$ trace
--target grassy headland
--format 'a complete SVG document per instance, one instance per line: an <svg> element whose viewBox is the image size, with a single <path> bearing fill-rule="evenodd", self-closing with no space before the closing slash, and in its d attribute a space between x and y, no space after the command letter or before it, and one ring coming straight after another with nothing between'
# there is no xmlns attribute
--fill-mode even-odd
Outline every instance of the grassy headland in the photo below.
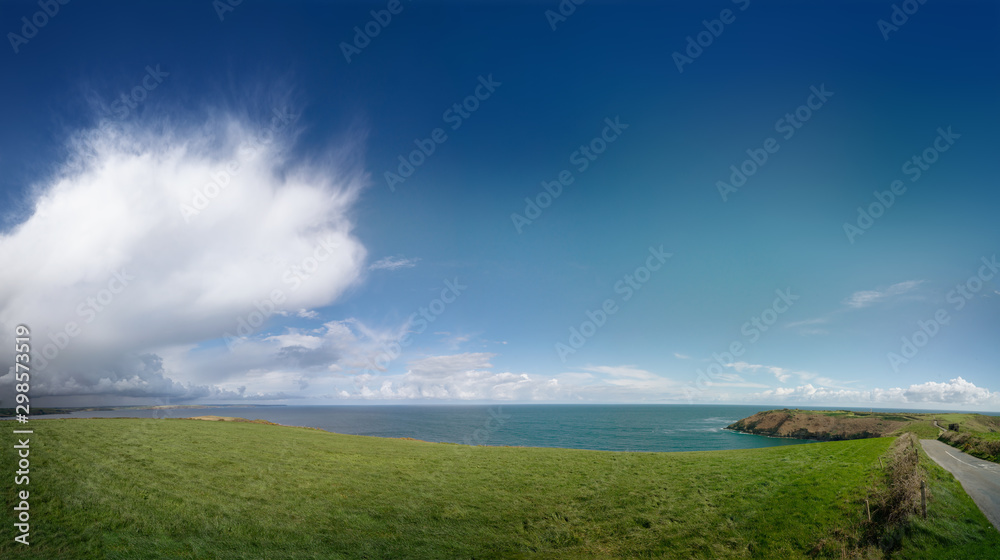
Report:
<svg viewBox="0 0 1000 560"><path fill-rule="evenodd" d="M877 523L888 470L879 463L892 464L891 438L731 451L672 453L622 453L565 449L478 447L346 435L249 422L211 422L175 419L73 419L31 421L31 547L15 544L9 522L0 547L4 559L175 558L208 559L282 558L783 558L835 557L863 553L872 558L885 557L871 542L885 538L885 531L868 523L863 500L871 499ZM939 558L930 552L943 549L969 559L1000 545L1000 537L947 473L932 482L932 511L926 523L895 540L901 558ZM0 446L0 464L15 465L12 445ZM4 485L5 511L12 512L16 488ZM1 422L8 435L14 423Z"/></svg>
<svg viewBox="0 0 1000 560"><path fill-rule="evenodd" d="M925 439L937 438L941 430L937 426L947 428L949 424L960 424L963 431L985 432L991 430L1000 432L1000 417L969 413L935 413L879 412L781 409L761 412L730 425L727 429L760 435L829 441L875 437L897 436L909 432Z"/></svg>

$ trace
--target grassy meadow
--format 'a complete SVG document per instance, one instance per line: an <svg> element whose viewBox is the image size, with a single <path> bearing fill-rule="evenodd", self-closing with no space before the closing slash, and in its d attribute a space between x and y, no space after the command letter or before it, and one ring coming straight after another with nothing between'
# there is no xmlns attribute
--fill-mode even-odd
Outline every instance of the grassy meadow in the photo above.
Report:
<svg viewBox="0 0 1000 560"><path fill-rule="evenodd" d="M872 528L865 525L864 499L886 479L878 458L886 462L893 437L731 451L668 453L634 453L536 448L479 447L344 435L267 424L171 419L31 420L31 547L14 543L11 523L5 523L0 559L165 559L496 558L840 558L855 552L871 559L884 557L877 549L856 546ZM923 457L931 487L930 515L894 537L901 542L892 558L979 558L1000 546L1000 538L954 480ZM15 464L12 445L0 446L0 465ZM15 487L3 486L7 519L14 504ZM9 440L13 422L0 422Z"/></svg>

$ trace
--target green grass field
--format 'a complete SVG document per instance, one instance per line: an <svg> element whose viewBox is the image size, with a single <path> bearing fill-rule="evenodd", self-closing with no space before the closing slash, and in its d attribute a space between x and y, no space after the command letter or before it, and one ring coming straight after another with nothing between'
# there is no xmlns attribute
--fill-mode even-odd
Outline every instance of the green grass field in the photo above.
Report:
<svg viewBox="0 0 1000 560"><path fill-rule="evenodd" d="M864 496L879 479L879 460L893 440L884 438L731 451L675 453L620 453L561 449L476 447L333 434L316 430L246 423L142 419L32 420L31 425L31 548L13 542L13 525L5 521L0 559L89 559L510 558L800 558L841 556L837 543L854 540L864 517ZM941 558L941 550L960 558L987 558L979 554L1000 547L1000 538L949 474L940 471L931 479L931 516L906 534L898 558ZM5 518L11 519L15 487L4 485ZM15 461L11 444L0 447L0 464L11 466ZM0 422L9 442L13 422Z"/></svg>

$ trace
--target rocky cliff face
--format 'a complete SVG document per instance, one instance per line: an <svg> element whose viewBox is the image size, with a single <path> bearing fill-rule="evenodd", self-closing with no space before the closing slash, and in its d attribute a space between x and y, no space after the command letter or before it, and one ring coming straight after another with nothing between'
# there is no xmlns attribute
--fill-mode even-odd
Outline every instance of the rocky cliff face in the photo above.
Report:
<svg viewBox="0 0 1000 560"><path fill-rule="evenodd" d="M727 429L765 436L820 440L825 441L882 437L904 426L907 422L886 420L876 417L854 417L838 415L831 415L815 412L784 409L760 412L730 425Z"/></svg>

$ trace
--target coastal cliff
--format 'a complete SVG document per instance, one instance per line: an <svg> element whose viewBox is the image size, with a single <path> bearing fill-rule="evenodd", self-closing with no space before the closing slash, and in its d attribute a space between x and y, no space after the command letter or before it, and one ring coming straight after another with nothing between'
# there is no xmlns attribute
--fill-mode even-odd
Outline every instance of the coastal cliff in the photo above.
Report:
<svg viewBox="0 0 1000 560"><path fill-rule="evenodd" d="M889 420L875 415L865 416L845 411L827 412L782 409L761 412L729 425L727 429L740 432L765 436L830 441L869 438L886 436L908 424L904 420Z"/></svg>

